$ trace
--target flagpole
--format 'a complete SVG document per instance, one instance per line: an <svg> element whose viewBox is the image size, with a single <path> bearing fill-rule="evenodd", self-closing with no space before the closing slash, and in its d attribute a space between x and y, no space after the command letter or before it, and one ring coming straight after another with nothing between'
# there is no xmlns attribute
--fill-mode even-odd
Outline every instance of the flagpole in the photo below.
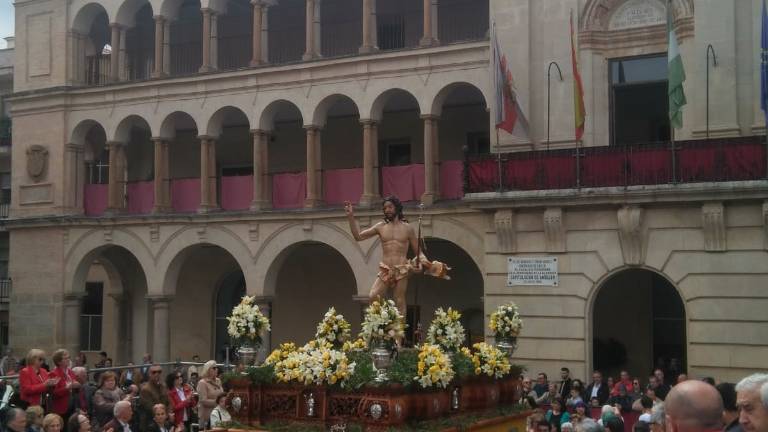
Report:
<svg viewBox="0 0 768 432"><path fill-rule="evenodd" d="M500 194L503 190L503 177L501 157L500 144L499 131L498 127L495 129L496 133L496 141L497 157L498 173L499 177L498 186L498 191Z"/></svg>

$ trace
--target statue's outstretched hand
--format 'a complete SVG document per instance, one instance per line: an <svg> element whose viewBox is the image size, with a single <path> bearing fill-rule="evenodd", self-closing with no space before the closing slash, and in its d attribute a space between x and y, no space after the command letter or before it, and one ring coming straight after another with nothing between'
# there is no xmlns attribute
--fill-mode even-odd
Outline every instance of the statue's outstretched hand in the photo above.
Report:
<svg viewBox="0 0 768 432"><path fill-rule="evenodd" d="M348 216L352 216L354 215L353 206L351 202L347 201L345 201L344 204L344 208L345 212Z"/></svg>

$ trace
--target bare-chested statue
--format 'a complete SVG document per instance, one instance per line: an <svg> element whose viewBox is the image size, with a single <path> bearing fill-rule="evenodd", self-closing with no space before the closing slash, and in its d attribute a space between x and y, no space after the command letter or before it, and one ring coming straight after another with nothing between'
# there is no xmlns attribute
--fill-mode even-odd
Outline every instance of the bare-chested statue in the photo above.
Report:
<svg viewBox="0 0 768 432"><path fill-rule="evenodd" d="M423 272L432 276L448 279L447 271L451 269L439 261L430 262L419 247L419 240L413 227L408 223L403 214L403 206L397 197L391 196L384 199L382 208L385 220L379 222L370 228L361 231L354 216L353 207L350 202L345 202L345 211L347 215L353 237L359 242L379 235L382 246L382 261L379 265L379 272L370 292L370 301L385 297L389 289L393 290L392 296L401 314L405 317L406 309L406 301L407 279L411 274ZM409 248L419 255L412 260L406 259Z"/></svg>

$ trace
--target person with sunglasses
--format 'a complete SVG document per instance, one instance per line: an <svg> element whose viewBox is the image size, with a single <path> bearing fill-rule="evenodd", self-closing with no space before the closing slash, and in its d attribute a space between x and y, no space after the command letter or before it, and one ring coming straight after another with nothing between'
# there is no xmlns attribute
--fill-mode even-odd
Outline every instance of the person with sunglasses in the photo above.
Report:
<svg viewBox="0 0 768 432"><path fill-rule="evenodd" d="M210 419L210 413L216 406L216 400L219 395L225 393L220 380L217 376L218 368L215 360L210 360L203 365L201 372L202 377L198 383L197 389L198 397L198 411L199 421L201 425L207 425Z"/></svg>
<svg viewBox="0 0 768 432"><path fill-rule="evenodd" d="M168 389L168 396L171 402L170 410L172 410L177 431L189 430L192 418L192 408L198 403L193 394L193 388L184 382L182 372L174 372L166 376L166 384Z"/></svg>
<svg viewBox="0 0 768 432"><path fill-rule="evenodd" d="M153 363L148 369L148 381L141 386L139 396L139 430L146 431L154 416L154 406L158 404L162 404L166 406L170 406L170 401L168 397L168 390L162 380L162 366Z"/></svg>
<svg viewBox="0 0 768 432"><path fill-rule="evenodd" d="M43 365L45 356L45 352L38 349L31 349L27 355L26 360L26 366L20 371L19 376L20 395L22 400L31 406L44 406L44 395L51 392L59 381L58 378L50 376L47 370Z"/></svg>

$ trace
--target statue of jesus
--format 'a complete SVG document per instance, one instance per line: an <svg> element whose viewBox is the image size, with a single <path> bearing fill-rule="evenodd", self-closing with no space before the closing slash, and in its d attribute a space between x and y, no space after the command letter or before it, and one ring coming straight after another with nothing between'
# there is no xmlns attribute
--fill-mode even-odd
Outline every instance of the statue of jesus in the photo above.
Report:
<svg viewBox="0 0 768 432"><path fill-rule="evenodd" d="M379 271L369 295L371 301L384 297L391 288L392 296L401 314L405 317L406 309L406 303L407 279L412 273L423 273L440 278L449 279L446 272L451 269L444 264L437 261L430 262L419 247L420 240L413 227L408 223L403 214L403 206L399 199L393 195L383 199L382 208L384 219L373 226L361 232L354 216L353 205L349 202L345 202L345 210L353 237L359 242L376 236L380 238L382 246L382 261L379 265ZM410 260L406 259L410 247L417 256Z"/></svg>

